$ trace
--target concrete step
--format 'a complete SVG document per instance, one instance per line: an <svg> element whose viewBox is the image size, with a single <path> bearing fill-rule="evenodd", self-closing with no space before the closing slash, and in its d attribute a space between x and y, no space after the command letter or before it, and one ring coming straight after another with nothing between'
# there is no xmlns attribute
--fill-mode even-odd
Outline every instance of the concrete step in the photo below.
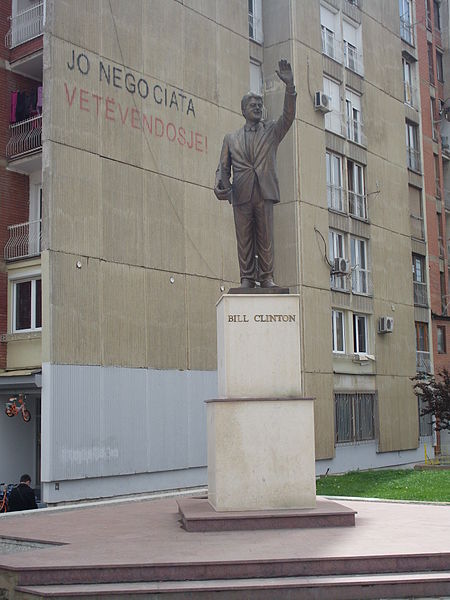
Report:
<svg viewBox="0 0 450 600"><path fill-rule="evenodd" d="M121 583L125 582L156 581L212 580L268 578L344 575L357 575L387 573L443 572L450 571L450 553L428 553L424 554L365 556L355 556L278 559L225 561L193 561L146 564L98 565L65 567L61 566L28 568L24 565L9 572L17 574L17 584L25 586Z"/></svg>
<svg viewBox="0 0 450 600"><path fill-rule="evenodd" d="M290 577L251 579L235 579L157 582L109 583L61 585L17 586L17 598L35 600L41 599L68 600L75 598L84 598L84 600L113 599L142 600L146 598L169 600L193 599L206 600L253 600L357 600L407 598L450 598L450 571L445 572L430 572L339 576Z"/></svg>

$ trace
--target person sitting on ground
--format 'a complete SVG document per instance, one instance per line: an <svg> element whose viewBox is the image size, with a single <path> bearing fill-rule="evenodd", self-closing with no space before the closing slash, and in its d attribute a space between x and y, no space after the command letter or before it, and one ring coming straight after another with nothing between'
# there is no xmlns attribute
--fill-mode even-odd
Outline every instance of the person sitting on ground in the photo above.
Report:
<svg viewBox="0 0 450 600"><path fill-rule="evenodd" d="M37 509L37 506L34 492L31 486L31 478L27 473L21 476L19 485L13 488L10 495L8 503L8 512L12 512L19 511Z"/></svg>

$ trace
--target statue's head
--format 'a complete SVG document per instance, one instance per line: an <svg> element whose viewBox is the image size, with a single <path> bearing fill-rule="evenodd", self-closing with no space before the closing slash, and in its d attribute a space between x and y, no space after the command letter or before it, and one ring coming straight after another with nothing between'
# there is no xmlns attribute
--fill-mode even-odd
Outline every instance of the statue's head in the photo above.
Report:
<svg viewBox="0 0 450 600"><path fill-rule="evenodd" d="M243 96L241 103L241 109L242 113L246 120L251 121L256 123L260 121L262 117L263 105L263 99L261 95L254 93L250 92Z"/></svg>

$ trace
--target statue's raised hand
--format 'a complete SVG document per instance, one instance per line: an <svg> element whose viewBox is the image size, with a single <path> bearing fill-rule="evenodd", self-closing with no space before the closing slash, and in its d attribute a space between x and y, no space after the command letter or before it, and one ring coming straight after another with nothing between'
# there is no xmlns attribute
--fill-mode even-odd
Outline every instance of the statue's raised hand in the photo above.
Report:
<svg viewBox="0 0 450 600"><path fill-rule="evenodd" d="M288 86L292 86L294 82L293 81L293 75L291 66L289 62L285 59L280 59L278 66L279 68L276 72L280 79Z"/></svg>

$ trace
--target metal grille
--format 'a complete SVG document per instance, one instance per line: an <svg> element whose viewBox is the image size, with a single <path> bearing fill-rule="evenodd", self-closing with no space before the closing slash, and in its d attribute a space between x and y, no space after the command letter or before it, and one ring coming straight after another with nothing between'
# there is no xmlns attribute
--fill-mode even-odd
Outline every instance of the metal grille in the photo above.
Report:
<svg viewBox="0 0 450 600"><path fill-rule="evenodd" d="M335 396L335 423L336 443L364 441L374 439L375 435L374 415L375 399L375 394L367 393L337 393Z"/></svg>

